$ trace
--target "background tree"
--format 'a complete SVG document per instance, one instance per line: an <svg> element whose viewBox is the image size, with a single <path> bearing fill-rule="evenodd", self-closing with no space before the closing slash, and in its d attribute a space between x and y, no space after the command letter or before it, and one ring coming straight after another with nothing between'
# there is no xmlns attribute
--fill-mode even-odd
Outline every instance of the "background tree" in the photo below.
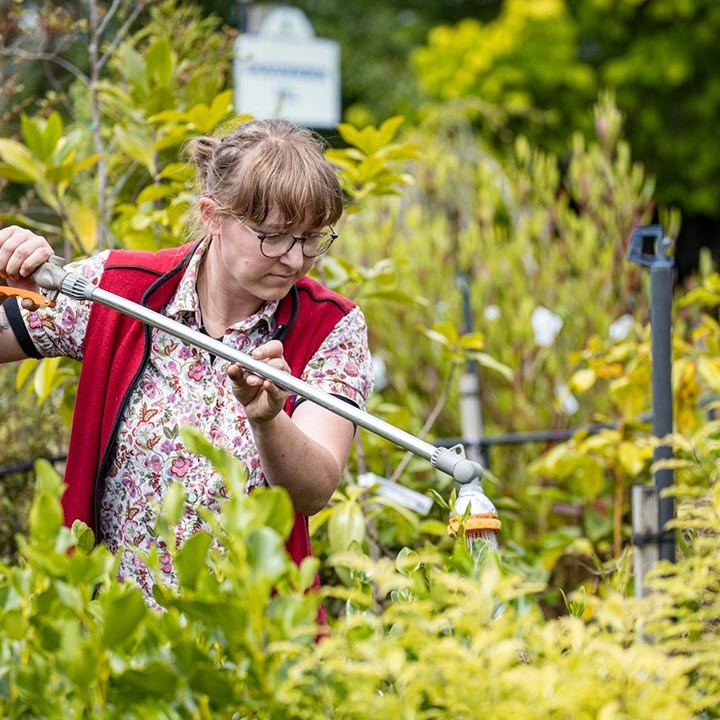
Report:
<svg viewBox="0 0 720 720"><path fill-rule="evenodd" d="M678 243L677 272L682 279L697 267L699 248L706 245L720 258L720 214L716 201L720 184L720 145L715 128L720 102L715 75L720 63L716 38L720 29L720 9L715 1L555 0L539 3L532 0L426 2L411 0L341 4L326 0L298 0L292 4L306 12L318 35L338 40L342 48L343 109L347 120L356 124L378 123L395 113L414 118L424 106L452 98L462 99L488 141L502 149L515 134L524 134L541 147L561 153L574 130L590 131L592 107L603 90L614 90L619 108L627 117L626 135L637 158L657 180L657 202L682 209L683 221ZM237 28L239 3L205 0L203 4Z"/></svg>
<svg viewBox="0 0 720 720"><path fill-rule="evenodd" d="M708 245L718 254L720 215L716 201L720 187L720 146L714 120L720 112L720 94L717 89L716 69L720 64L720 51L715 40L720 30L720 8L712 0L644 2L630 0L532 3L525 0L507 0L496 18L487 23L473 17L432 29L426 45L413 53L418 80L428 99L438 101L452 98L477 99L482 105L469 105L481 133L499 148L505 139L495 126L525 135L538 145L556 152L575 129L587 131L592 117L587 111L602 90L613 90L619 108L627 118L626 135L636 157L657 180L656 198L660 205L681 208L684 222L678 241L678 268L681 278L697 267L699 246Z"/></svg>

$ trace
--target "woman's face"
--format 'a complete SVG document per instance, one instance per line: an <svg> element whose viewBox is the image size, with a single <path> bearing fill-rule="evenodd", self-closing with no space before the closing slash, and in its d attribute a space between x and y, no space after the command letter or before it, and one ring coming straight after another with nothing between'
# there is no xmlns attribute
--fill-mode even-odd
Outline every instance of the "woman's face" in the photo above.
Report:
<svg viewBox="0 0 720 720"><path fill-rule="evenodd" d="M211 244L210 251L219 254L219 263L213 264L218 277L210 278L210 282L216 282L233 294L246 294L263 301L277 300L285 296L293 285L309 271L315 259L303 257L301 242L296 242L288 252L276 258L267 258L261 251L261 241L254 233L288 233L297 237L319 229L297 225L290 227L286 226L278 210L273 208L261 226L245 224L238 218L225 215L218 218L216 237Z"/></svg>

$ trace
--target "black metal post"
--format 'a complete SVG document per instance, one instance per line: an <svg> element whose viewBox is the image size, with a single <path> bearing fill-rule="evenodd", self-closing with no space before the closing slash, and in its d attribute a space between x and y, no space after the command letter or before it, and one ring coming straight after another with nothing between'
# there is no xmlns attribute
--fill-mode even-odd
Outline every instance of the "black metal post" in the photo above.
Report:
<svg viewBox="0 0 720 720"><path fill-rule="evenodd" d="M654 453L654 463L669 459L673 456L672 439L665 440L673 431L672 352L672 284L674 268L674 259L672 255L672 241L664 235L664 229L659 225L636 227L632 234L628 256L630 261L650 268L651 318L651 338L653 426L653 434L659 441ZM654 475L654 499L657 505L657 525L654 531L647 526L651 519L646 513L634 512L634 518L642 519L643 528L634 527L634 534L638 548L637 558L641 558L647 550L647 557L642 559L638 582L639 595L642 595L643 576L654 559L675 561L675 534L666 526L674 517L674 498L661 496L674 483L674 473L672 468L656 468ZM632 496L641 501L642 493L637 492Z"/></svg>
<svg viewBox="0 0 720 720"><path fill-rule="evenodd" d="M661 440L673 432L672 352L672 285L673 267L661 266L650 269L651 313L652 396L653 410L653 435ZM672 468L658 468L655 472L655 484L658 500L659 524L659 559L675 562L675 542L673 533L667 531L667 523L674 518L674 497L663 497L663 492L674 484L674 473ZM661 443L655 448L653 460L657 462L671 458L673 454L672 441Z"/></svg>

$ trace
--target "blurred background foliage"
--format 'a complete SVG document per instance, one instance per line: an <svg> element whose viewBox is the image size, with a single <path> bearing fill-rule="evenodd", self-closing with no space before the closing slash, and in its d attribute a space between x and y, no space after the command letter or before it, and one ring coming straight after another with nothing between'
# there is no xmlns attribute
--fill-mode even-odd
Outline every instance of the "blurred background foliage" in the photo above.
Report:
<svg viewBox="0 0 720 720"><path fill-rule="evenodd" d="M390 422L433 441L459 436L457 376L474 361L479 371L484 429L488 436L541 429L564 430L600 421L610 426L597 436L582 432L567 442L493 446L486 488L501 512L506 562L543 584L543 608L549 614L564 611L563 593L580 586L602 593L611 574L628 590L629 485L651 480L647 273L624 260L632 226L659 219L677 243L675 391L679 438L700 431L710 409L704 401L718 390L714 250L720 145L712 123L719 101L713 36L720 27L720 14L712 0L639 2L629 0L465 2L374 2L350 4L309 0L300 3L319 34L342 43L344 123L325 135L345 185L349 206L340 229L342 240L314 270L327 284L356 299L367 313L379 382L369 409ZM1 20L0 223L20 222L48 235L61 255L76 257L110 246L152 249L178 243L190 232L185 215L193 200L192 174L181 151L188 138L242 120L232 112L231 51L243 4L152 0L103 6L90 2L4 2ZM403 547L451 549L445 509L437 505L425 516L388 502L358 483L366 471L395 480L425 495L450 493L450 481L381 439L361 432L344 483L331 506L314 518L315 546L322 559L353 545L376 557L394 557ZM65 361L29 362L0 370L9 408L0 425L12 444L0 453L0 464L56 453L64 447L77 367ZM324 581L352 587L358 577L323 566ZM15 553L9 519L0 555ZM41 436L29 434L25 423L46 429Z"/></svg>

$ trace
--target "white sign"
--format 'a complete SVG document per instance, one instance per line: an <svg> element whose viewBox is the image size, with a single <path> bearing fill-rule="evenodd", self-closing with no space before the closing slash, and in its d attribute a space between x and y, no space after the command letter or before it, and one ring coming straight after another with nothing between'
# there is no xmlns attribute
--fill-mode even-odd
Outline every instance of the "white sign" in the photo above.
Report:
<svg viewBox="0 0 720 720"><path fill-rule="evenodd" d="M236 39L234 51L234 104L236 114L249 113L258 119L281 117L312 128L334 128L340 121L340 47L335 41L308 36L306 32L285 32L278 32L277 24L265 21L258 34L242 34Z"/></svg>

